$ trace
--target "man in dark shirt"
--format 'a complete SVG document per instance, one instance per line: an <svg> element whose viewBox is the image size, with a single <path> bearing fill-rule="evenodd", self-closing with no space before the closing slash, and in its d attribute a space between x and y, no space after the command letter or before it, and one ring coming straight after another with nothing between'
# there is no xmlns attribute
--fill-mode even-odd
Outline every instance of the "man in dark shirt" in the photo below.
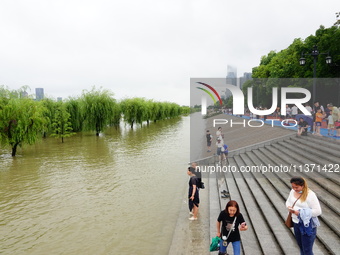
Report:
<svg viewBox="0 0 340 255"><path fill-rule="evenodd" d="M207 150L208 148L207 152L211 152L212 135L211 135L209 130L207 130L206 132L207 146Z"/></svg>
<svg viewBox="0 0 340 255"><path fill-rule="evenodd" d="M309 126L307 122L302 118L300 118L298 124L298 131L297 135L301 136L300 135L306 136L307 134L307 130Z"/></svg>

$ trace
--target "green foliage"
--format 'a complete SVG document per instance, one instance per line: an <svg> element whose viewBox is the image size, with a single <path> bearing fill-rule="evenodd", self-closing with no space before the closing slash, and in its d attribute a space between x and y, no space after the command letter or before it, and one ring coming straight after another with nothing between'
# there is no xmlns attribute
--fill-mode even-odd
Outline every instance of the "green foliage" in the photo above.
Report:
<svg viewBox="0 0 340 255"><path fill-rule="evenodd" d="M181 114L184 115L189 115L191 112L191 108L188 106L182 106L181 109Z"/></svg>
<svg viewBox="0 0 340 255"><path fill-rule="evenodd" d="M110 125L113 126L117 127L119 126L122 114L122 112L120 104L119 104L115 102L114 103L112 106L113 107L112 112L112 113L110 121Z"/></svg>
<svg viewBox="0 0 340 255"><path fill-rule="evenodd" d="M46 130L44 130L43 135L45 137L48 135L46 134L52 132L52 122L55 115L56 107L56 102L51 99L45 98L41 101L42 105L47 109L44 112L44 116L46 120Z"/></svg>
<svg viewBox="0 0 340 255"><path fill-rule="evenodd" d="M85 115L82 111L81 107L81 103L80 99L74 98L70 98L65 102L65 106L67 110L70 115L70 120L72 128L73 131L78 132L82 131L83 127L83 123L85 118L84 115Z"/></svg>
<svg viewBox="0 0 340 255"><path fill-rule="evenodd" d="M262 57L259 66L253 68L252 76L254 79L259 78L264 79L260 84L254 80L244 84L242 90L247 97L247 87L253 87L253 98L254 106L270 106L272 101L272 87L284 87L288 85L282 78L313 78L314 57L307 55L305 56L306 62L305 66L300 66L299 61L303 53L310 54L315 44L318 48L318 52L326 54L320 54L316 63L316 78L331 78L340 77L340 28L335 26L328 28L322 26L317 30L314 35L310 35L304 40L297 38L285 49L278 52L271 51L267 55ZM326 83L318 84L319 91L332 91L336 93L339 87L335 83L329 84L327 89ZM312 83L307 81L303 83L296 79L288 86L301 87L312 90ZM323 94L316 91L319 100L323 101L334 102L338 100L335 95L328 99L326 93ZM332 64L327 66L325 59L328 53L332 58ZM267 77L271 79L266 80ZM320 87L322 84L323 88Z"/></svg>
<svg viewBox="0 0 340 255"><path fill-rule="evenodd" d="M0 141L2 145L12 147L12 156L16 156L17 147L26 144L32 145L40 138L42 133L46 126L46 120L45 116L46 109L40 102L36 102L29 98L19 98L10 96L15 94L8 92L7 97L2 93L2 97L0 109Z"/></svg>
<svg viewBox="0 0 340 255"><path fill-rule="evenodd" d="M35 101L25 93L29 87L25 86L18 90L12 91L0 85L0 143L4 146L10 146L12 149L12 155L15 156L17 147L26 144L32 145L40 138L50 136L60 138L64 143L64 138L69 137L77 132L85 130L95 130L97 135L110 125L118 127L123 114L124 121L128 123L133 127L134 122L141 125L144 122L157 121L169 118L174 118L181 115L190 113L190 107L181 107L175 103L163 102L156 102L142 98L138 98L126 99L119 103L113 98L113 93L107 90L97 89L94 88L90 91L83 91L81 98L70 98L64 102L56 102L49 98L39 101Z"/></svg>
<svg viewBox="0 0 340 255"><path fill-rule="evenodd" d="M334 26L326 29L324 26L321 26L315 33L315 35L311 35L304 40L299 38L295 39L289 47L277 53L273 51L269 52L267 56L263 56L259 66L253 68L252 78L304 78L313 77L313 57L306 57L306 64L303 68L298 64L302 53L310 53L314 45L317 45L319 52L325 53L329 53L332 57L333 64L330 66L325 65L325 55L319 55L319 60L317 63L317 78L325 78L340 77L340 71L338 67L340 66L340 28Z"/></svg>
<svg viewBox="0 0 340 255"><path fill-rule="evenodd" d="M130 125L131 127L132 128L138 117L138 106L135 99L125 99L120 103L122 111L122 112L124 116L124 121Z"/></svg>
<svg viewBox="0 0 340 255"><path fill-rule="evenodd" d="M105 129L112 121L112 117L115 113L114 109L116 105L116 101L113 97L113 93L108 90L96 90L94 86L91 91L83 91L81 102L82 111L84 114L85 119L84 120L84 126L85 130L94 130L99 137L99 133Z"/></svg>
<svg viewBox="0 0 340 255"><path fill-rule="evenodd" d="M129 124L132 129L135 123L142 125L143 121L149 122L151 119L155 122L168 118L174 118L179 116L183 114L182 109L178 104L166 102L155 102L151 100L146 100L143 98L131 98L122 100L120 104L122 109L122 112L124 116L124 121ZM185 111L189 111L186 108Z"/></svg>
<svg viewBox="0 0 340 255"><path fill-rule="evenodd" d="M72 132L72 123L70 122L71 114L67 112L66 105L60 102L57 106L55 110L54 118L52 124L52 132L51 136L58 138L61 138L62 143L64 142L64 138L69 137L76 134Z"/></svg>

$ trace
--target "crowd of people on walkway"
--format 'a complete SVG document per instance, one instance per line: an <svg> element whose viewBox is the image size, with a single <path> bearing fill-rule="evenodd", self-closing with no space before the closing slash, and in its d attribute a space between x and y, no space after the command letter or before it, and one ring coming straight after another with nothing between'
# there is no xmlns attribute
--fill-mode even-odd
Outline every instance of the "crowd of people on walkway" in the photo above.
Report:
<svg viewBox="0 0 340 255"><path fill-rule="evenodd" d="M286 105L286 115L281 115L281 108L277 107L274 112L274 113L268 116L264 115L256 115L248 110L246 110L245 116L249 116L250 119L262 119L265 121L268 119L273 119L281 121L285 121L284 124L288 126L289 124L289 120L296 120L298 123L297 128L297 135L306 135L309 133L318 136L327 136L331 137L340 138L340 107L336 106L329 102L325 108L319 101L315 101L311 107L307 102L304 106L311 115L304 115L296 105ZM267 110L267 108L259 106L260 107L254 107L258 110ZM327 129L327 135L326 132L321 132L322 127L323 128ZM228 113L232 112L231 111L222 111Z"/></svg>
<svg viewBox="0 0 340 255"><path fill-rule="evenodd" d="M312 120L311 125L308 124L307 128L310 127L310 132L315 135L320 136L322 135L321 132L322 123L325 122L326 123L327 131L327 136L336 137L340 137L340 108L339 108L331 103L327 104L326 108L321 105L319 101L315 101L312 110L310 111L312 115ZM302 135L301 132L298 131L298 135ZM307 118L303 119L307 121ZM307 135L307 132L304 134ZM300 130L300 126L299 124L299 128Z"/></svg>

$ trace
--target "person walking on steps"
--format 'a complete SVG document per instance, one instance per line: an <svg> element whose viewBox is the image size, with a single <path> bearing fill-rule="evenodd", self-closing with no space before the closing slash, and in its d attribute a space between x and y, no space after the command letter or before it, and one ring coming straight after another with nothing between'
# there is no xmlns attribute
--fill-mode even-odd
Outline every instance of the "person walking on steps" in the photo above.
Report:
<svg viewBox="0 0 340 255"><path fill-rule="evenodd" d="M286 206L292 214L292 220L294 224L294 234L298 245L300 249L300 255L313 255L313 245L316 237L317 229L320 224L317 217L322 213L319 201L316 195L313 191L308 188L307 182L304 178L300 177L293 177L290 181L292 189L289 194L288 198L286 202Z"/></svg>
<svg viewBox="0 0 340 255"><path fill-rule="evenodd" d="M217 236L221 238L220 242L219 251L218 255L226 255L227 248L230 243L232 243L234 255L240 255L241 249L241 244L240 231L244 231L248 229L248 227L240 211L238 203L234 200L230 200L227 204L225 210L221 211L218 217L216 227L217 225ZM222 227L220 226L222 222Z"/></svg>

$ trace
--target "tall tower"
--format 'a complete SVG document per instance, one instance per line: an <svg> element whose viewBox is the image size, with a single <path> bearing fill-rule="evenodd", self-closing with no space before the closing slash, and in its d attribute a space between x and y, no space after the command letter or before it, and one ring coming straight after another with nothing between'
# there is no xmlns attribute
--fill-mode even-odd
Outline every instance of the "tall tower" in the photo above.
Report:
<svg viewBox="0 0 340 255"><path fill-rule="evenodd" d="M228 65L227 68L227 70L226 83L229 84L236 86L237 86L237 68L230 65Z"/></svg>
<svg viewBox="0 0 340 255"><path fill-rule="evenodd" d="M35 89L36 95L36 100L39 101L43 99L44 99L44 89L42 88L37 88Z"/></svg>

